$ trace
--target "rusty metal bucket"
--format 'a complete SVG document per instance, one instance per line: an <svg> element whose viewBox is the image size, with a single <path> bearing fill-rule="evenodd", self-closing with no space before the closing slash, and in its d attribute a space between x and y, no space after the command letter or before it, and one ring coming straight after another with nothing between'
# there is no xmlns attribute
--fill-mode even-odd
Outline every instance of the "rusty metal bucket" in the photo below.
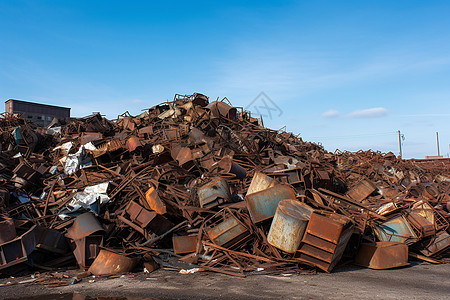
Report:
<svg viewBox="0 0 450 300"><path fill-rule="evenodd" d="M130 272L137 264L140 260L137 258L132 258L103 249L101 249L97 257L89 268L89 272L97 276L103 276L124 273Z"/></svg>
<svg viewBox="0 0 450 300"><path fill-rule="evenodd" d="M373 269L387 269L399 267L409 265L408 260L408 246L402 243L392 242L378 242L374 244L361 244L360 248L355 258L355 263L362 266Z"/></svg>
<svg viewBox="0 0 450 300"><path fill-rule="evenodd" d="M247 191L247 196L253 193L264 190L275 185L276 181L272 178L258 171L256 171L253 177L250 185Z"/></svg>
<svg viewBox="0 0 450 300"><path fill-rule="evenodd" d="M312 208L305 204L296 200L286 199L288 200L283 200L279 203L267 237L268 243L288 253L295 253L303 237L309 218L314 210Z"/></svg>

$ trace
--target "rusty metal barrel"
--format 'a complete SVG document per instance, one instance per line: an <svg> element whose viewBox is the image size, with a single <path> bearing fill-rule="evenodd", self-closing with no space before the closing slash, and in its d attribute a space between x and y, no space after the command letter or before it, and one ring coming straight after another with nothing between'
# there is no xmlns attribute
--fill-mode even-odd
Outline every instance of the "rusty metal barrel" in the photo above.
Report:
<svg viewBox="0 0 450 300"><path fill-rule="evenodd" d="M307 205L297 200L287 199L281 201L278 205L267 239L270 244L275 247L289 253L294 253L298 248L304 234L309 218L314 210Z"/></svg>

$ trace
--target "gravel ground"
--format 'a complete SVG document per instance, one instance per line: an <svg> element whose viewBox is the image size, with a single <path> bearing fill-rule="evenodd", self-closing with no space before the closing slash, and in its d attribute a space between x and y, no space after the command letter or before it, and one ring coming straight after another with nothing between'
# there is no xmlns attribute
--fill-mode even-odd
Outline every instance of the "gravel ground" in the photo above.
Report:
<svg viewBox="0 0 450 300"><path fill-rule="evenodd" d="M121 297L116 299L264 299L274 298L291 299L450 299L450 264L436 265L422 263L407 267L390 270L374 270L352 267L348 267L337 270L331 274L319 273L315 275L295 275L286 274L273 276L265 275L254 275L243 278L239 278L213 273L202 272L186 275L179 274L173 271L159 270L149 274L140 273L114 278L97 278L87 277L77 284L53 288L49 288L36 284L29 285L21 284L6 286L0 286L0 299L23 299L46 300L55 299L66 300L96 299L107 299L111 297ZM19 279L4 278L0 280L0 284L4 284L9 281L18 281ZM19 278L25 280L31 277Z"/></svg>

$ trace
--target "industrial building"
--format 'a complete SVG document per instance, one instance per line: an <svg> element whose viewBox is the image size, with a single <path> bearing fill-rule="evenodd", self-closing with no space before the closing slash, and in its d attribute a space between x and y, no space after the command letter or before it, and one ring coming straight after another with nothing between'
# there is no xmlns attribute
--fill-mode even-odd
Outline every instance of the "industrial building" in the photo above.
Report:
<svg viewBox="0 0 450 300"><path fill-rule="evenodd" d="M71 108L50 105L30 102L21 100L10 99L5 102L5 109L6 113L17 114L21 114L24 119L31 121L37 125L41 126L45 126L49 125L53 118L70 118L70 112Z"/></svg>

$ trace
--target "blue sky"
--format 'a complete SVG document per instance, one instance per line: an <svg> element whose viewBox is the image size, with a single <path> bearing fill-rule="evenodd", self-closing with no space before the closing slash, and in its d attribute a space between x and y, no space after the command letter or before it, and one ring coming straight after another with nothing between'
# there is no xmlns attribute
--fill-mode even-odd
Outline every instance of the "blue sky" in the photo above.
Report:
<svg viewBox="0 0 450 300"><path fill-rule="evenodd" d="M226 97L236 106L246 107L263 91L282 112L265 119L266 126L276 129L286 126L288 131L299 133L304 140L322 143L328 151L370 149L398 153L397 129L404 133L403 152L405 158L422 158L426 155L437 155L435 132L439 132L441 154L448 156L450 140L450 1L151 1L26 1L0 0L0 98L4 101L11 98L72 107L72 116L83 116L98 110L112 119L127 110L133 114L173 97L175 93L189 94L200 91L214 99Z"/></svg>

